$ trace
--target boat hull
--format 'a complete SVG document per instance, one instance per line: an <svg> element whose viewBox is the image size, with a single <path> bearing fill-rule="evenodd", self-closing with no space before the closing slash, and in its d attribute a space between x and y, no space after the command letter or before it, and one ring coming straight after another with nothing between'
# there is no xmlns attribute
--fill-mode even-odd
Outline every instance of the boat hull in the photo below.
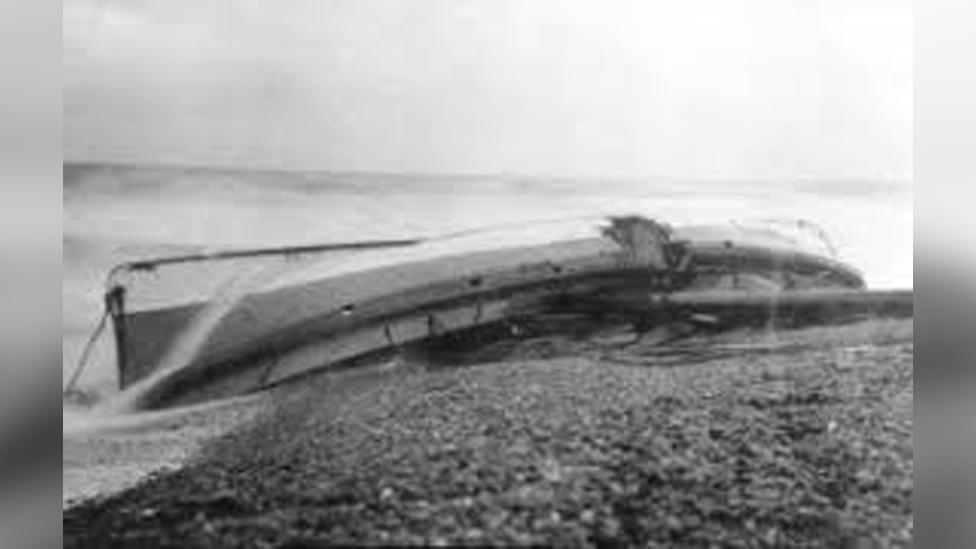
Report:
<svg viewBox="0 0 976 549"><path fill-rule="evenodd" d="M616 310L626 310L627 302L648 310L664 303L653 296L717 296L739 291L744 296L765 296L818 289L861 292L866 286L858 271L827 257L796 250L745 244L727 240L692 240L635 228L625 223L630 237L622 238L613 232L534 245L509 245L482 251L456 253L363 269L246 294L223 307L212 302L193 302L171 307L124 311L114 315L123 395L118 406L130 410L186 404L258 391L420 341L482 327L516 323L517 319L545 312L554 302L593 302L594 295ZM173 362L173 350L186 345L187 331L207 315L220 317L192 350L192 357ZM695 299L690 298L682 307L693 308Z"/></svg>

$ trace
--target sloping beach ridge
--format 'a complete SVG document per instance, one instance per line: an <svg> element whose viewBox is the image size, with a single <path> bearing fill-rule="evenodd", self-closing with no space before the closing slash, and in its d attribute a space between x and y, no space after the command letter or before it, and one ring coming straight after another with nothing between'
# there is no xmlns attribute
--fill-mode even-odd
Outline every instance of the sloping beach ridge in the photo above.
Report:
<svg viewBox="0 0 976 549"><path fill-rule="evenodd" d="M771 333L743 330L663 345L653 333L636 340L624 329L577 339L566 337L531 339L483 351L464 366L445 366L435 352L364 371L322 377L309 384L277 390L255 420L198 449L181 469L157 476L119 494L87 500L64 511L64 547L86 547L108 542L117 547L306 547L329 544L510 544L707 546L719 541L725 546L840 546L856 543L909 547L912 541L913 449L913 321L877 320L836 327L817 327Z"/></svg>

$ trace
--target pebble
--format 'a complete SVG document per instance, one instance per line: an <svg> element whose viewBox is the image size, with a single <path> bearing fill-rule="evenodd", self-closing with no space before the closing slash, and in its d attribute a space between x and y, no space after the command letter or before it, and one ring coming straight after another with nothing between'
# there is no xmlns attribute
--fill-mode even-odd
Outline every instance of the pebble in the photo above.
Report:
<svg viewBox="0 0 976 549"><path fill-rule="evenodd" d="M887 547L912 547L913 444L911 440L913 360L900 346L867 346L855 358L859 367L842 370L830 367L831 348L801 350L789 355L736 356L723 362L662 369L614 364L576 358L521 362L517 345L507 363L423 372L390 372L388 381L347 387L310 382L301 389L308 397L283 399L289 408L260 424L232 433L183 470L162 475L111 498L79 504L63 511L63 547L279 547L281 540L310 538L334 545L369 544L603 545L665 547L680 545L707 547L820 546L855 535ZM380 436L355 427L359 422L376 427ZM866 386L878 398L856 399ZM178 502L193 501L195 508L188 515ZM762 375L778 365L776 380ZM837 508L845 509L844 521L836 519ZM437 398L422 398L434 386Z"/></svg>

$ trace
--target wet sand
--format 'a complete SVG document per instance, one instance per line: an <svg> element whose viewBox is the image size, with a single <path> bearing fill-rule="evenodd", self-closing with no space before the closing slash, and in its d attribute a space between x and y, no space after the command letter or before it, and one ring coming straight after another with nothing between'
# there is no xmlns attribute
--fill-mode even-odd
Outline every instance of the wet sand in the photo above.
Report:
<svg viewBox="0 0 976 549"><path fill-rule="evenodd" d="M130 417L105 417L92 410L68 409L63 416L63 480L62 505L64 509L77 502L96 497L103 497L131 487L155 474L180 468L207 443L215 440L235 427L252 421L270 407L264 397L239 399L171 412L148 413Z"/></svg>

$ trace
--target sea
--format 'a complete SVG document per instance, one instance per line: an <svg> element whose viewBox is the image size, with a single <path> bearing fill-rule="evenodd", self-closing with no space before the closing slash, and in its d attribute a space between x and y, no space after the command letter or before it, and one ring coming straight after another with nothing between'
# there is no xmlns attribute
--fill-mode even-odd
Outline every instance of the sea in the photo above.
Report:
<svg viewBox="0 0 976 549"><path fill-rule="evenodd" d="M102 312L107 275L115 264L140 259L253 248L307 245L379 239L435 238L444 234L550 221L594 222L609 215L638 214L672 223L774 223L805 219L823 230L838 258L860 269L873 289L913 288L913 183L858 180L694 180L660 177L634 178L574 178L506 175L482 176L262 171L85 164L64 165L63 260L63 381L66 385ZM96 343L77 386L89 394L105 397L116 390L115 358L109 333Z"/></svg>

